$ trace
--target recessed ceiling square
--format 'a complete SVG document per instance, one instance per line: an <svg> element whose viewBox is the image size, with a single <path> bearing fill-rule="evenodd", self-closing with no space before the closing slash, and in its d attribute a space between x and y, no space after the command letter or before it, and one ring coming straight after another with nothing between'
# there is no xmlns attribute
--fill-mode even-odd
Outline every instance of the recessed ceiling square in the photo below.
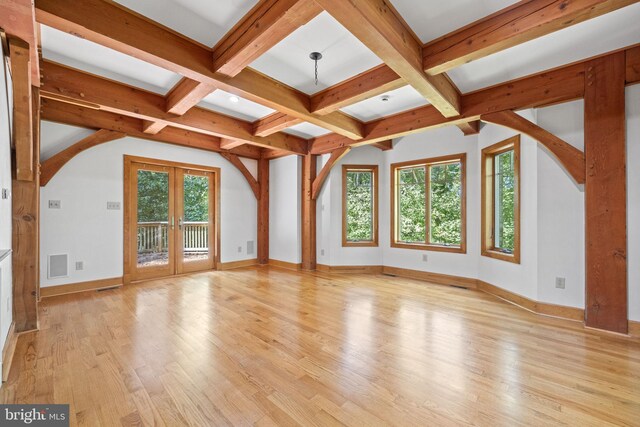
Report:
<svg viewBox="0 0 640 427"><path fill-rule="evenodd" d="M43 58L104 77L161 94L166 94L182 77L172 72L92 42L46 26L41 25L41 38Z"/></svg>
<svg viewBox="0 0 640 427"><path fill-rule="evenodd" d="M304 122L286 129L284 132L306 139L317 137L330 133L330 131L316 125L306 122Z"/></svg>
<svg viewBox="0 0 640 427"><path fill-rule="evenodd" d="M312 94L354 76L375 66L381 64L380 59L375 55L333 18L324 11L311 21L298 29L251 64L252 67L265 74L305 93ZM318 63L318 85L315 84L314 73L314 63L309 57L310 52L319 52L324 56Z"/></svg>
<svg viewBox="0 0 640 427"><path fill-rule="evenodd" d="M635 4L569 27L463 65L448 72L448 74L463 93L472 91L588 58L638 43L640 39L640 4Z"/></svg>
<svg viewBox="0 0 640 427"><path fill-rule="evenodd" d="M347 107L342 108L342 111L362 121L369 121L381 118L390 115L429 104L429 102L418 92L410 86L406 86L401 88L391 91L379 96L373 97Z"/></svg>
<svg viewBox="0 0 640 427"><path fill-rule="evenodd" d="M425 43L447 34L518 2L517 0L458 0L452 1L430 0L392 0L394 6L421 41Z"/></svg>
<svg viewBox="0 0 640 427"><path fill-rule="evenodd" d="M209 47L213 47L235 24L257 4L259 0L122 0L116 0L116 2L202 44Z"/></svg>
<svg viewBox="0 0 640 427"><path fill-rule="evenodd" d="M203 99L198 105L202 107L216 111L220 113L235 117L243 120L254 121L275 112L275 110L268 108L249 100L242 98L221 90L216 90Z"/></svg>

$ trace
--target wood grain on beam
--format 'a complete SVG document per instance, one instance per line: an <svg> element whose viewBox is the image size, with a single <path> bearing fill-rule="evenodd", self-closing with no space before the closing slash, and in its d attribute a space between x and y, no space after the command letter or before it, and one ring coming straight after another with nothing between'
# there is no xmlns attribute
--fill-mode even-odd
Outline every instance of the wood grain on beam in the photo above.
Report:
<svg viewBox="0 0 640 427"><path fill-rule="evenodd" d="M325 181L328 177L332 168L338 162L351 150L351 147L345 147L334 150L325 164L317 175L313 182L312 187L312 199L316 200L323 186Z"/></svg>
<svg viewBox="0 0 640 427"><path fill-rule="evenodd" d="M224 138L222 138L220 144L220 148L224 149L225 150L231 150L235 148L239 147L245 144L243 141L236 140Z"/></svg>
<svg viewBox="0 0 640 427"><path fill-rule="evenodd" d="M196 81L202 82L304 120L345 136L356 139L363 136L362 122L339 112L323 116L309 113L310 100L308 96L249 68L245 69L233 78L212 71L212 50L179 35L115 3L98 0L84 0L80 2L73 0L36 0L36 18L39 22L62 31L75 35L169 70Z"/></svg>
<svg viewBox="0 0 640 427"><path fill-rule="evenodd" d="M301 257L302 265L302 269L307 270L315 270L316 266L316 202L312 195L312 191L313 183L316 177L317 163L317 156L309 154L302 158L302 177L301 226L301 248L302 252Z"/></svg>
<svg viewBox="0 0 640 427"><path fill-rule="evenodd" d="M255 135L265 137L288 128L304 122L301 119L288 115L279 112L275 112L254 122L253 127L253 131Z"/></svg>
<svg viewBox="0 0 640 427"><path fill-rule="evenodd" d="M457 125L458 128L462 131L465 136L474 135L478 134L480 131L480 121L471 121L469 122Z"/></svg>
<svg viewBox="0 0 640 427"><path fill-rule="evenodd" d="M213 71L229 76L235 76L251 63L301 26L307 23L323 10L312 0L262 0L233 27L218 43L213 50Z"/></svg>
<svg viewBox="0 0 640 427"><path fill-rule="evenodd" d="M636 46L636 47L626 50L626 84L629 85L633 84L640 83L640 46Z"/></svg>
<svg viewBox="0 0 640 427"><path fill-rule="evenodd" d="M29 51L31 80L33 86L40 87L40 82L38 44L37 30L35 20L35 12L32 0L13 0L9 1L0 1L0 26L7 34L24 41L28 46Z"/></svg>
<svg viewBox="0 0 640 427"><path fill-rule="evenodd" d="M460 114L460 93L445 75L429 76L423 70L422 44L387 0L316 0L321 6L402 78L419 92L446 117L452 117Z"/></svg>
<svg viewBox="0 0 640 427"><path fill-rule="evenodd" d="M383 151L387 151L393 149L393 141L391 140L386 140L388 141L383 141L377 142L370 144L370 145L379 149Z"/></svg>
<svg viewBox="0 0 640 427"><path fill-rule="evenodd" d="M41 166L40 182L40 186L46 186L53 176L67 163L74 157L80 153L88 149L104 143L122 138L127 135L125 133L101 129L77 142L43 162Z"/></svg>
<svg viewBox="0 0 640 427"><path fill-rule="evenodd" d="M42 97L49 98L51 94L57 100L69 100L73 103L78 100L98 105L101 110L112 112L205 134L241 140L249 144L269 148L283 149L299 154L307 153L307 141L289 134L279 133L265 138L253 136L252 123L197 107L191 109L181 116L176 116L165 111L165 100L163 96L87 73L47 61L42 61L43 78Z"/></svg>
<svg viewBox="0 0 640 427"><path fill-rule="evenodd" d="M203 83L184 77L169 91L165 97L165 107L167 112L178 115L182 115L200 102L204 98L216 90L216 87L212 85Z"/></svg>
<svg viewBox="0 0 640 427"><path fill-rule="evenodd" d="M23 40L12 37L8 39L10 54L12 81L13 103L13 137L12 144L15 150L16 178L22 181L33 181L35 172L33 158L34 158L33 145L33 128L32 121L33 117L32 106L32 88L29 44Z"/></svg>
<svg viewBox="0 0 640 427"><path fill-rule="evenodd" d="M31 181L17 180L15 166L12 175L12 241L13 303L13 318L16 332L34 331L38 329L38 300L40 267L39 258L39 245L40 197L39 174L36 173ZM39 164L40 142L40 129L38 88L32 87L33 96L27 100L32 104L31 109L33 116L30 122L33 128L31 132L33 148L33 170L37 170ZM31 69L24 70L30 77ZM14 80L18 77L14 74Z"/></svg>
<svg viewBox="0 0 640 427"><path fill-rule="evenodd" d="M258 199L257 227L258 235L258 245L257 256L259 264L264 265L269 263L269 181L270 168L268 159L262 158L258 160L258 179L260 191Z"/></svg>
<svg viewBox="0 0 640 427"><path fill-rule="evenodd" d="M594 60L588 64L585 94L585 151L587 170L585 187L586 293L585 324L590 327L622 333L628 333L627 255L626 129L625 122L625 60L624 51L616 54Z"/></svg>
<svg viewBox="0 0 640 427"><path fill-rule="evenodd" d="M311 96L311 111L318 114L326 114L337 110L341 108L408 85L399 75L384 63L347 80L330 87Z"/></svg>
<svg viewBox="0 0 640 427"><path fill-rule="evenodd" d="M156 134L158 133L166 127L166 123L164 122L160 122L145 120L143 120L142 125L142 131L145 133L152 134Z"/></svg>
<svg viewBox="0 0 640 427"><path fill-rule="evenodd" d="M260 195L260 189L258 181L255 179L248 169L240 159L237 155L226 152L221 152L220 155L228 161L240 171L247 181L253 192L256 198L259 199Z"/></svg>
<svg viewBox="0 0 640 427"><path fill-rule="evenodd" d="M125 133L133 137L215 152L220 152L220 138L208 135L171 127L166 128L156 135L145 134L141 131L142 123L139 119L113 113L85 108L80 106L49 99L42 99L42 119L80 127L95 129L106 129ZM247 145L230 150L231 152L243 157L258 159L262 153L261 148Z"/></svg>
<svg viewBox="0 0 640 427"><path fill-rule="evenodd" d="M585 160L584 153L551 133L512 111L501 111L480 116L483 121L506 127L528 135L539 142L543 146L561 163L569 175L579 184L584 184L585 180Z"/></svg>
<svg viewBox="0 0 640 427"><path fill-rule="evenodd" d="M280 150L270 150L262 149L262 154L261 158L271 160L280 158L292 155L292 154L286 151Z"/></svg>
<svg viewBox="0 0 640 427"><path fill-rule="evenodd" d="M519 2L498 12L427 44L423 47L424 69L431 75L436 75L474 60L576 24L637 2L636 0L532 0Z"/></svg>

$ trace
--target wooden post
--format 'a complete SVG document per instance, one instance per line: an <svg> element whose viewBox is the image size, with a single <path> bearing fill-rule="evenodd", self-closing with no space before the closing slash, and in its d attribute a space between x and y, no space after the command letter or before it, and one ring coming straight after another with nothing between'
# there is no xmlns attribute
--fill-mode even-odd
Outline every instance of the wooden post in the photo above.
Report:
<svg viewBox="0 0 640 427"><path fill-rule="evenodd" d="M627 298L627 260L626 199L626 139L625 116L625 52L615 54L593 60L586 65L585 109L585 147L586 169L585 196L586 210L585 214L586 232L586 299L585 326L627 334L628 327Z"/></svg>
<svg viewBox="0 0 640 427"><path fill-rule="evenodd" d="M40 149L39 142L39 130L40 126L39 113L40 109L38 88L32 87L29 101L32 105L33 117L29 119L32 127L32 170L35 171L32 181L18 180L15 162L13 166L12 187L12 223L13 295L15 331L20 332L38 330L39 264L39 172L38 174ZM13 70L13 80L26 77L22 74L18 74ZM24 119L20 116L14 115L14 122ZM30 75L29 69L26 75Z"/></svg>
<svg viewBox="0 0 640 427"><path fill-rule="evenodd" d="M264 158L258 159L258 179L259 187L258 210L258 263L262 265L268 264L269 260L269 160Z"/></svg>
<svg viewBox="0 0 640 427"><path fill-rule="evenodd" d="M316 202L312 196L313 183L316 177L317 163L317 155L308 154L303 156L302 175L302 193L301 212L302 268L305 270L315 270L316 266Z"/></svg>
<svg viewBox="0 0 640 427"><path fill-rule="evenodd" d="M32 83L31 78L30 52L28 42L10 36L9 41L13 87L13 147L15 151L15 159L16 179L23 181L32 181L34 177L34 163L33 128L32 123L33 113L32 109L31 92Z"/></svg>

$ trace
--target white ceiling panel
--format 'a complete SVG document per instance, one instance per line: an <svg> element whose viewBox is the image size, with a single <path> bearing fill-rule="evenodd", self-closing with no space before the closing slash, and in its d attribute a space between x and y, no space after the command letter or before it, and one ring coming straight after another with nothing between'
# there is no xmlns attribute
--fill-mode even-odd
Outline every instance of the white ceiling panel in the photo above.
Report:
<svg viewBox="0 0 640 427"><path fill-rule="evenodd" d="M410 86L406 86L401 88L391 91L379 96L373 97L347 107L342 108L342 111L362 121L371 121L386 116L422 106L427 105L428 101L418 92ZM388 96L387 102L381 99L386 96Z"/></svg>
<svg viewBox="0 0 640 427"><path fill-rule="evenodd" d="M433 0L392 0L393 5L420 39L424 43L435 39L485 17L517 2L517 0L455 0L451 1Z"/></svg>
<svg viewBox="0 0 640 427"><path fill-rule="evenodd" d="M44 161L79 141L95 132L94 130L56 123L42 120L41 125L41 160Z"/></svg>
<svg viewBox="0 0 640 427"><path fill-rule="evenodd" d="M237 22L257 4L259 0L123 0L115 0L124 6L209 47L213 47Z"/></svg>
<svg viewBox="0 0 640 427"><path fill-rule="evenodd" d="M43 25L41 26L43 58L50 60L94 74L161 94L166 94L180 79L179 75L164 69L92 42Z"/></svg>
<svg viewBox="0 0 640 427"><path fill-rule="evenodd" d="M447 72L459 88L464 93L567 64L638 43L640 38L640 4L635 4L624 8L539 38L469 63Z"/></svg>
<svg viewBox="0 0 640 427"><path fill-rule="evenodd" d="M352 77L381 63L380 59L375 55L325 11L314 19L294 32L251 64L253 68L288 85L308 94L312 94ZM315 51L322 53L323 57L318 63L319 71L319 81L316 87L314 79L314 62L309 58L309 54Z"/></svg>
<svg viewBox="0 0 640 427"><path fill-rule="evenodd" d="M198 105L202 107L216 111L220 113L235 117L243 120L254 121L275 112L275 110L266 107L249 100L235 96L222 90L216 90L203 99ZM235 99L238 102L231 102Z"/></svg>
<svg viewBox="0 0 640 427"><path fill-rule="evenodd" d="M284 132L306 139L317 137L330 133L330 131L316 125L306 122L304 122L297 125L287 128Z"/></svg>

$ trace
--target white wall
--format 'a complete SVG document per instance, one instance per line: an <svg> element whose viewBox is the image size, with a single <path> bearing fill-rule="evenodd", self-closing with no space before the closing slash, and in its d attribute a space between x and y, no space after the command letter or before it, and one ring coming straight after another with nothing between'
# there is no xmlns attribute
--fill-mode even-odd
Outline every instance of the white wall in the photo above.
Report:
<svg viewBox="0 0 640 427"><path fill-rule="evenodd" d="M221 263L255 258L257 253L247 254L247 241L257 242L257 201L246 180L237 169L216 153L126 137L122 139L101 145L81 153L64 166L41 191L41 287L123 276L123 210L106 210L107 201L123 202L123 159L125 154L221 168ZM69 277L51 280L47 278L47 255L67 253L69 257ZM48 133L55 124L43 122L42 139L47 142ZM61 209L48 209L48 200L61 200ZM84 261L84 269L80 271L75 270L75 261Z"/></svg>
<svg viewBox="0 0 640 427"><path fill-rule="evenodd" d="M297 264L301 262L301 230L300 226L301 216L301 159L297 156L289 156L270 161L269 210L269 258L276 260Z"/></svg>
<svg viewBox="0 0 640 427"><path fill-rule="evenodd" d="M365 146L351 151L333 166L330 174L325 183L317 201L317 263L337 266L360 265L382 265L382 252L381 247L342 247L342 166L346 164L365 165L380 165L383 159L383 152L377 148ZM330 155L325 155L318 166L318 170L325 164ZM379 185L382 186L382 181L379 176ZM379 173L384 172L379 167ZM379 213L380 221L383 215Z"/></svg>
<svg viewBox="0 0 640 427"><path fill-rule="evenodd" d="M465 137L457 127L446 127L401 138L395 141L394 149L384 153L384 160L381 170L381 181L380 206L381 210L380 227L384 265L465 277L475 278L478 273L479 233L475 231L479 228L479 194L468 184L467 193L467 253L463 254L395 248L390 248L390 170L391 164L410 160L436 157L451 154L467 153L467 182L472 183L479 174L478 149L478 136L474 135ZM427 254L427 262L423 262L423 254Z"/></svg>

